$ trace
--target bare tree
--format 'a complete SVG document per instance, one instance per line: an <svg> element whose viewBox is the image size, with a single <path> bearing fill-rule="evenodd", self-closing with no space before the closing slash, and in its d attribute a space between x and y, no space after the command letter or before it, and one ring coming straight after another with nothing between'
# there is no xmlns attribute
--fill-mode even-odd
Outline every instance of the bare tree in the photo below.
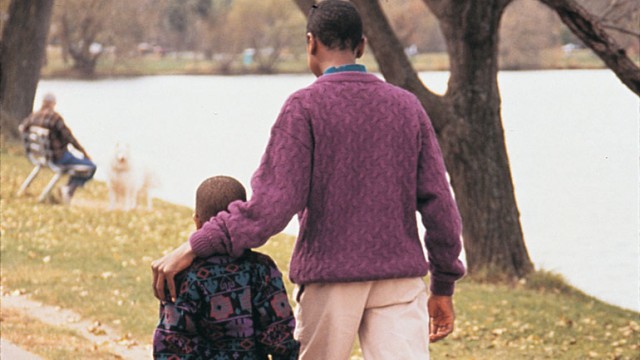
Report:
<svg viewBox="0 0 640 360"><path fill-rule="evenodd" d="M0 113L2 134L10 138L18 137L17 127L19 122L32 111L34 98L46 49L46 42L53 5L53 0L12 0L9 9L9 17L4 27L0 44Z"/></svg>
<svg viewBox="0 0 640 360"><path fill-rule="evenodd" d="M60 34L65 53L70 55L73 61L73 67L82 77L93 77L98 59L103 53L103 49L102 44L98 43L98 38L105 28L105 21L108 16L108 8L111 3L100 0L63 0L58 8L61 12L57 17L60 23Z"/></svg>
<svg viewBox="0 0 640 360"><path fill-rule="evenodd" d="M255 49L254 60L259 73L272 73L286 48L295 43L295 39L304 39L298 32L304 23L304 19L297 11L295 7L287 0L265 0L257 2L250 0L237 0L233 3L229 18L230 32L236 35L240 43L246 47ZM252 31L245 31L247 19L251 19Z"/></svg>
<svg viewBox="0 0 640 360"><path fill-rule="evenodd" d="M498 34L502 15L512 0L422 0L439 20L441 30L446 41L450 62L450 75L447 92L440 97L423 84L413 68L382 10L378 0L352 0L363 16L366 36L385 79L416 94L429 114L439 139L464 223L464 241L469 275L486 279L510 279L524 277L533 270L523 237L504 138L500 112L501 102L497 80L498 66ZM570 0L541 0L555 10L578 36L587 40L586 44L604 58L607 65L631 88L637 88L637 69L609 37L602 33L591 17ZM295 0L299 7L306 13L314 0Z"/></svg>

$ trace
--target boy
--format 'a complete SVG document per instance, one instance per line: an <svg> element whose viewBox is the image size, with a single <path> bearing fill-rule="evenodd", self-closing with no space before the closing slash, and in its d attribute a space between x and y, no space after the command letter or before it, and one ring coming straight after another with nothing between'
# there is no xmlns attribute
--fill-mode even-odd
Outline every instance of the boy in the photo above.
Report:
<svg viewBox="0 0 640 360"><path fill-rule="evenodd" d="M293 338L295 323L281 275L273 261L268 256L247 250L242 256L235 258L228 256L213 256L195 261L192 266L176 278L180 290L174 302L162 302L160 306L160 321L154 334L153 351L154 359L189 359L248 360L267 359L268 354L274 359L297 359L299 345ZM245 189L237 180L222 175L205 180L196 191L195 225L199 230L203 223L220 212L225 211L230 203L236 201L246 201Z"/></svg>

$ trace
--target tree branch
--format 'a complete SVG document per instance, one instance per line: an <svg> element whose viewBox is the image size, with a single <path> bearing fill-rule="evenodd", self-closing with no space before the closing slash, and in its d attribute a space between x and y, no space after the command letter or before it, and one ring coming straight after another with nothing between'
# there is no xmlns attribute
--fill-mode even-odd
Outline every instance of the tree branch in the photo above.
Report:
<svg viewBox="0 0 640 360"><path fill-rule="evenodd" d="M619 5L618 0L612 0L611 2L600 17L601 22L602 21L614 11Z"/></svg>
<svg viewBox="0 0 640 360"><path fill-rule="evenodd" d="M623 28L613 24L608 23L604 23L601 25L605 28L613 30L622 33L636 37L640 39L640 32L634 31L629 29Z"/></svg>
<svg viewBox="0 0 640 360"><path fill-rule="evenodd" d="M576 35L582 40L585 45L595 52L626 86L636 94L640 96L640 70L626 54L625 50L611 37L604 31L603 27L596 18L573 0L539 0L543 3L555 11L566 26Z"/></svg>

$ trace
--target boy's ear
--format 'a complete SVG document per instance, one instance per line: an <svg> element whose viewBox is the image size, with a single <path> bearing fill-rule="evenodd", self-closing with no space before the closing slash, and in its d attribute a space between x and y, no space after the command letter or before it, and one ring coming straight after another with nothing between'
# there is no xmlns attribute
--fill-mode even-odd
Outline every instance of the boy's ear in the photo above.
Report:
<svg viewBox="0 0 640 360"><path fill-rule="evenodd" d="M199 217L195 212L193 216L194 223L196 227L196 229L200 229L202 226L203 225Z"/></svg>

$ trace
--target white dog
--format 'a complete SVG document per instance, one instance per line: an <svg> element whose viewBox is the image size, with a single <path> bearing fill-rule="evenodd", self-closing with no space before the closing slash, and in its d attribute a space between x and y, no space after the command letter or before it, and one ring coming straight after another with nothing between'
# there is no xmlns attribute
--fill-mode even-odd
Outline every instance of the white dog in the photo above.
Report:
<svg viewBox="0 0 640 360"><path fill-rule="evenodd" d="M107 170L107 183L109 192L110 210L116 209L131 210L136 208L138 197L146 198L148 210L152 208L152 199L150 194L150 190L158 186L157 180L153 173L146 168L135 162L131 155L128 144L117 143L111 160Z"/></svg>

